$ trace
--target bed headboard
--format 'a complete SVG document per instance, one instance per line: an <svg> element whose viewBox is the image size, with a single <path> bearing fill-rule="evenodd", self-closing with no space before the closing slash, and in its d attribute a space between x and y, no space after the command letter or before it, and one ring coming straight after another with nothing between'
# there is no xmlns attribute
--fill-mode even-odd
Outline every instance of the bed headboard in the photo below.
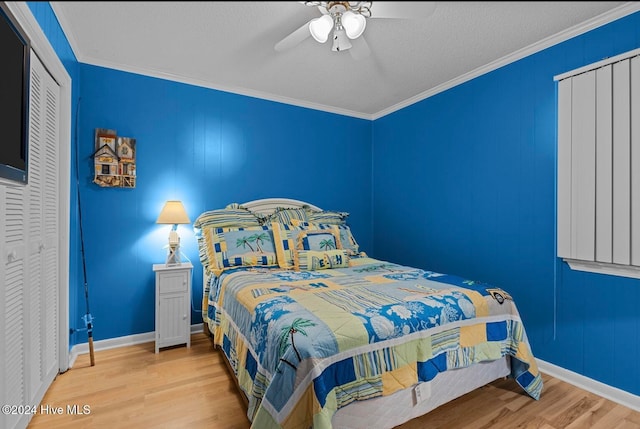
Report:
<svg viewBox="0 0 640 429"><path fill-rule="evenodd" d="M244 207L254 213L266 215L273 213L277 207L290 208L299 208L306 206L313 210L321 211L320 208L312 204L302 201L293 199L281 198L268 198L266 199L260 199L247 202L240 204Z"/></svg>

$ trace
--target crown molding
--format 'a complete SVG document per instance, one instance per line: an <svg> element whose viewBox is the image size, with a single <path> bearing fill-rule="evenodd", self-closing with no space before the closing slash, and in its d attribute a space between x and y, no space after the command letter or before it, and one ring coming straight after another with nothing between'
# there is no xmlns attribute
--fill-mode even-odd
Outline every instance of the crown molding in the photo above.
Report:
<svg viewBox="0 0 640 429"><path fill-rule="evenodd" d="M474 70L401 102L380 111L372 115L372 119L375 120L397 111L471 80L548 48L626 16L636 12L640 10L640 2L629 2L582 23L551 36Z"/></svg>

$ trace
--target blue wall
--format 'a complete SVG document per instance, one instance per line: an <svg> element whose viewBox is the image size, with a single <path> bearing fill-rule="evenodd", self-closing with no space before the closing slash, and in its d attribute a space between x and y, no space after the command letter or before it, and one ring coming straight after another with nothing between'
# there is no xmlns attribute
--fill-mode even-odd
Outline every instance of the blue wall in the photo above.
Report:
<svg viewBox="0 0 640 429"><path fill-rule="evenodd" d="M535 54L375 121L373 134L374 244L376 257L492 283L509 290L517 302L536 357L635 394L640 394L640 280L571 271L565 263L555 257L556 91L555 75L640 47L640 12Z"/></svg>
<svg viewBox="0 0 640 429"><path fill-rule="evenodd" d="M351 212L349 222L364 251L372 247L371 188L371 122L117 71L78 63L49 4L45 2L28 2L29 7L72 79L72 114L69 319L71 329L70 346L88 341L82 319L86 312L76 177L77 163L90 307L94 322L94 339L99 340L154 331L155 320L153 263L164 263L168 230L154 222L167 199L182 199L193 222L201 211L260 198L281 197L305 200L324 208ZM119 135L137 139L137 185L135 189L100 188L93 183L94 128L115 128ZM192 229L180 225L183 252L194 263L192 324L201 323L200 305L202 290L201 268Z"/></svg>
<svg viewBox="0 0 640 429"><path fill-rule="evenodd" d="M354 234L365 250L371 248L371 122L364 120L297 107L89 65L81 64L79 77L82 83L79 126L81 187L87 270L91 287L91 309L96 321L93 335L97 340L153 331L155 320L155 281L152 263L164 263L169 226L154 224L165 200L181 199L192 221L203 211L260 198L283 197L306 200L323 208L347 211ZM94 128L114 128L120 136L137 138L137 183L135 189L102 188L93 183ZM181 249L194 264L192 323L201 323L202 270L192 229L182 224L178 230L181 237Z"/></svg>
<svg viewBox="0 0 640 429"><path fill-rule="evenodd" d="M387 116L371 122L91 66L78 64L47 3L29 2L29 6L73 79L73 118L79 105L79 147L80 177L92 314L96 317L94 333L96 340L153 331L154 325L152 263L163 261L167 230L153 223L165 199L182 198L192 220L203 210L252 199L279 196L307 200L325 208L351 211L350 223L364 250L378 258L461 275L507 288L518 302L536 357L638 395L640 391L640 374L636 362L640 361L640 280L575 272L555 257L556 88L552 76L640 46L640 14L635 14L548 49ZM138 139L138 186L134 189L104 189L92 184L93 129L97 127L115 128L120 135ZM78 228L76 189L71 189L70 321L73 328L83 327L80 320L85 311ZM194 237L188 227L179 229L187 255L196 265L194 280L194 305L197 311L202 287ZM71 336L71 345L87 341L81 333ZM201 316L194 310L193 323Z"/></svg>

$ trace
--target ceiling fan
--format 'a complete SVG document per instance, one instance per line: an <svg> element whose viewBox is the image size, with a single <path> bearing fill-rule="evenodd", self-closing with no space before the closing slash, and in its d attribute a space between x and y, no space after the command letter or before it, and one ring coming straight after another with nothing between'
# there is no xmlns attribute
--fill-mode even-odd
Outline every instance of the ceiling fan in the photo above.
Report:
<svg viewBox="0 0 640 429"><path fill-rule="evenodd" d="M432 14L436 7L435 2L359 1L355 2L337 1L299 1L303 5L315 7L319 10L320 16L310 20L281 40L274 46L275 50L281 52L293 48L309 37L313 37L318 43L325 43L329 38L331 31L332 46L331 50L335 52L349 51L354 59L366 58L370 53L370 49L363 34L369 19L378 18L385 18L408 19L424 18Z"/></svg>

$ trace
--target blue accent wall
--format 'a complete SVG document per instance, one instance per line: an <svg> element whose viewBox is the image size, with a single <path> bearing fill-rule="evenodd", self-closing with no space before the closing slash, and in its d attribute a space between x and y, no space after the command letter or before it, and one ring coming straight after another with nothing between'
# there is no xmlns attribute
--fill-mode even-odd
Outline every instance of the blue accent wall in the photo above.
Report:
<svg viewBox="0 0 640 429"><path fill-rule="evenodd" d="M324 208L350 211L352 228L363 249L374 257L485 281L506 288L516 300L536 357L640 396L640 309L640 280L573 271L555 257L556 91L555 75L640 47L640 13L632 15L547 49L372 122L78 63L47 2L27 3L73 79L73 118L69 317L72 328L81 328L85 307L75 183L76 126L81 198L94 336L98 340L154 331L154 277L150 265L164 261L167 229L154 223L165 199L182 199L192 221L202 211L231 203L276 196L307 200ZM105 189L92 184L93 131L96 127L117 129L119 135L138 139L138 182L135 189ZM202 282L194 235L187 225L179 227L184 252L195 263L192 322L198 324ZM71 336L70 345L87 342L81 332Z"/></svg>
<svg viewBox="0 0 640 429"><path fill-rule="evenodd" d="M85 64L80 64L80 78L82 84L79 121L80 175L87 270L91 287L91 307L95 320L94 336L97 340L153 331L155 322L155 279L151 264L164 263L170 226L154 224L165 200L182 200L192 222L203 211L261 198L282 197L305 200L326 209L344 210L350 213L350 224L363 249L371 249L371 121L307 109ZM93 183L94 128L115 129L119 136L136 138L137 180L135 189L103 188ZM192 310L192 323L201 323L202 270L192 227L180 224L181 249L194 264Z"/></svg>
<svg viewBox="0 0 640 429"><path fill-rule="evenodd" d="M640 280L573 271L555 256L556 194L556 148L557 120L555 75L640 47L640 13L636 13L515 62L375 121L373 134L374 246L376 257L492 283L509 291L518 304L534 353L538 358L634 394L640 395Z"/></svg>

